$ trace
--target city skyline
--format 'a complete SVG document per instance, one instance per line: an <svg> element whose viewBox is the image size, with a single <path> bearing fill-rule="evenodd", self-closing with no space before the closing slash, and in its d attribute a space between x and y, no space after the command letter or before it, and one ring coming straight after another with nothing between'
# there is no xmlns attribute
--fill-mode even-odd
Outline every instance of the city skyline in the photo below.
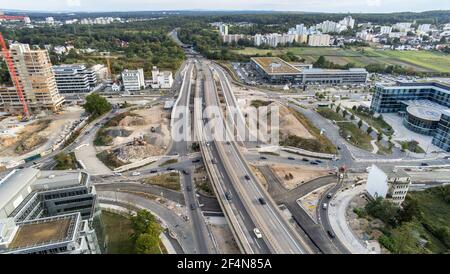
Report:
<svg viewBox="0 0 450 274"><path fill-rule="evenodd" d="M367 0L363 1L351 0L344 0L333 3L324 0L304 1L283 0L281 1L270 0L234 1L220 1L210 2L202 0L193 0L188 3L178 0L170 0L166 1L160 0L147 1L143 0L132 0L125 2L114 0L108 2L108 7L105 7L104 2L97 0L88 1L82 0L61 0L57 2L45 0L37 2L29 1L23 1L11 3L4 3L7 1L3 0L0 3L3 9L12 10L17 10L57 12L102 12L127 11L188 10L223 11L249 10L270 11L291 11L314 12L322 12L331 13L335 12L344 13L350 12L357 13L361 12L368 13L412 12L419 12L431 10L443 10L450 9L450 5L442 1L434 0L429 1L421 0L416 0L408 1L406 6L406 1L402 0L387 1L383 0Z"/></svg>

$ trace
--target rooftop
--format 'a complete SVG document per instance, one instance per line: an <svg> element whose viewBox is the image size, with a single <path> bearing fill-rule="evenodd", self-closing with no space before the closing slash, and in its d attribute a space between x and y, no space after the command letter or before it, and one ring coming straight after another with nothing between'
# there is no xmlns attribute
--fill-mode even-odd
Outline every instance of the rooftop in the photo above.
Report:
<svg viewBox="0 0 450 274"><path fill-rule="evenodd" d="M299 74L301 71L292 65L277 57L255 57L251 59L268 74Z"/></svg>
<svg viewBox="0 0 450 274"><path fill-rule="evenodd" d="M20 170L13 170L0 180L0 208L3 208L10 200L13 197L19 192L28 184L32 181L34 177L38 176L39 170L31 168L27 168Z"/></svg>
<svg viewBox="0 0 450 274"><path fill-rule="evenodd" d="M407 112L414 116L425 120L432 121L439 121L442 114L446 112L448 113L450 109L444 106L429 100L406 100L400 102L407 105Z"/></svg>
<svg viewBox="0 0 450 274"><path fill-rule="evenodd" d="M391 167L393 166L376 166L380 169L389 177L409 177L411 176L402 169L396 168Z"/></svg>
<svg viewBox="0 0 450 274"><path fill-rule="evenodd" d="M52 242L59 242L69 240L72 238L75 223L80 213L69 215L47 218L20 224L18 229L11 243L8 247L10 249L17 249L41 245Z"/></svg>

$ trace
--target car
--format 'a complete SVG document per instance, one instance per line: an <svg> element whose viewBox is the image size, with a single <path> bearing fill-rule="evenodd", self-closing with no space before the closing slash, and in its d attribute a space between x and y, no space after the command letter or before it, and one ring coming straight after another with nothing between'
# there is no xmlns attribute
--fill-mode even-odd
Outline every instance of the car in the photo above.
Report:
<svg viewBox="0 0 450 274"><path fill-rule="evenodd" d="M268 158L264 156L261 156L260 159L262 160L266 160Z"/></svg>
<svg viewBox="0 0 450 274"><path fill-rule="evenodd" d="M315 162L319 163L323 163L322 162L321 160L315 160Z"/></svg>
<svg viewBox="0 0 450 274"><path fill-rule="evenodd" d="M427 163L422 162L421 165L422 166L429 166L429 164Z"/></svg>
<svg viewBox="0 0 450 274"><path fill-rule="evenodd" d="M188 191L192 191L192 187L191 186L187 186L186 189Z"/></svg>
<svg viewBox="0 0 450 274"><path fill-rule="evenodd" d="M116 176L120 176L123 175L119 172L114 172L114 175Z"/></svg>
<svg viewBox="0 0 450 274"><path fill-rule="evenodd" d="M302 158L302 161L307 162L309 162L309 159L305 158Z"/></svg>
<svg viewBox="0 0 450 274"><path fill-rule="evenodd" d="M217 160L213 159L212 158L212 162L211 160L212 164L217 164Z"/></svg>
<svg viewBox="0 0 450 274"><path fill-rule="evenodd" d="M187 170L183 170L183 172L182 170L183 174L188 175L191 173Z"/></svg>
<svg viewBox="0 0 450 274"><path fill-rule="evenodd" d="M289 160L295 160L295 158L293 157L288 157Z"/></svg>
<svg viewBox="0 0 450 274"><path fill-rule="evenodd" d="M196 205L195 204L191 204L190 206L191 210L195 210L196 209Z"/></svg>
<svg viewBox="0 0 450 274"><path fill-rule="evenodd" d="M322 209L326 210L327 208L327 203L325 203L322 205Z"/></svg>
<svg viewBox="0 0 450 274"><path fill-rule="evenodd" d="M196 163L200 162L200 159L196 159L191 161L193 162L191 163Z"/></svg>
<svg viewBox="0 0 450 274"><path fill-rule="evenodd" d="M326 197L329 199L332 197L333 193L328 193Z"/></svg>
<svg viewBox="0 0 450 274"><path fill-rule="evenodd" d="M336 149L341 150L341 147L339 146L336 147L338 148Z"/></svg>
<svg viewBox="0 0 450 274"><path fill-rule="evenodd" d="M157 173L157 170L151 170L150 173Z"/></svg>
<svg viewBox="0 0 450 274"><path fill-rule="evenodd" d="M311 161L310 164L313 165L318 165L319 163Z"/></svg>
<svg viewBox="0 0 450 274"><path fill-rule="evenodd" d="M262 238L262 235L259 229L258 228L254 228L254 230L253 230L255 235L258 239Z"/></svg>
<svg viewBox="0 0 450 274"><path fill-rule="evenodd" d="M330 238L335 238L335 234L330 230L327 230L327 234L328 234Z"/></svg>
<svg viewBox="0 0 450 274"><path fill-rule="evenodd" d="M173 167L169 167L165 170L170 171L175 169Z"/></svg>
<svg viewBox="0 0 450 274"><path fill-rule="evenodd" d="M132 176L138 176L142 174L139 172L134 172L133 171Z"/></svg>
<svg viewBox="0 0 450 274"><path fill-rule="evenodd" d="M259 198L258 199L258 200L261 205L265 205L266 203L265 199L261 197Z"/></svg>
<svg viewBox="0 0 450 274"><path fill-rule="evenodd" d="M246 180L250 180L250 176L248 175L246 175L244 176Z"/></svg>
<svg viewBox="0 0 450 274"><path fill-rule="evenodd" d="M232 198L232 194L231 193L227 191L226 193L225 191L225 196L227 200L231 200Z"/></svg>

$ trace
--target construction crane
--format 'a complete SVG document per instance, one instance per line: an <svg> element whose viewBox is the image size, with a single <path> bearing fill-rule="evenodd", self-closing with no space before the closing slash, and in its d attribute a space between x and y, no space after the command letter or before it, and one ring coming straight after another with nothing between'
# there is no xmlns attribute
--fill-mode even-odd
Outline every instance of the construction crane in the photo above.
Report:
<svg viewBox="0 0 450 274"><path fill-rule="evenodd" d="M16 71L14 66L14 62L6 45L5 41L1 32L0 33L0 44L4 58L9 69L10 75L15 87L20 101L23 107L23 116L26 120L30 118L30 113L25 99L24 96L21 83L19 82L19 78Z"/></svg>

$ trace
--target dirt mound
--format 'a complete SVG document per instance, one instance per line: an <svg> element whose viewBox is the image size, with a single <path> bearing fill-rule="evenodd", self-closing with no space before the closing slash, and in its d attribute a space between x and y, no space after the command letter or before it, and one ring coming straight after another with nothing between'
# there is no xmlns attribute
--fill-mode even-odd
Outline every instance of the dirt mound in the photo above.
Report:
<svg viewBox="0 0 450 274"><path fill-rule="evenodd" d="M27 153L31 151L35 148L43 144L47 141L47 138L44 137L36 134L34 134L28 138L21 143L21 144L17 146L15 151L19 154L23 154Z"/></svg>
<svg viewBox="0 0 450 274"><path fill-rule="evenodd" d="M143 117L139 116L126 116L126 117L122 119L119 123L119 126L127 127L136 126L142 126L147 125L147 123L145 119Z"/></svg>
<svg viewBox="0 0 450 274"><path fill-rule="evenodd" d="M141 146L126 146L122 147L117 150L117 157L123 161L129 162L133 162L141 160L149 157L154 156L160 155L164 153L164 149L158 146L148 144Z"/></svg>

